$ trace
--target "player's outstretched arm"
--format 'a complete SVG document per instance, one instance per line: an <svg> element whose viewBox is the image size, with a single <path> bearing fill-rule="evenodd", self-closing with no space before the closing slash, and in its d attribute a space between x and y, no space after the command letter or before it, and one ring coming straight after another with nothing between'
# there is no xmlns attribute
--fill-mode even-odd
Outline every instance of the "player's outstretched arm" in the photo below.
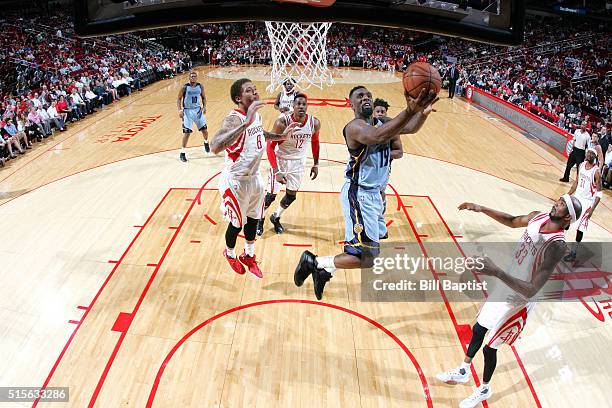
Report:
<svg viewBox="0 0 612 408"><path fill-rule="evenodd" d="M557 265L564 255L567 249L567 245L562 241L553 241L545 251L543 257L543 261L531 276L531 280L525 281L517 278L507 273L498 267L488 258L484 258L484 266L482 270L478 271L481 274L493 276L499 279L516 292L526 298L529 299L535 296L547 282Z"/></svg>
<svg viewBox="0 0 612 408"><path fill-rule="evenodd" d="M267 144L267 152L268 160L275 174L278 172L275 150L275 147L280 143L277 141L269 141ZM273 126L272 133L278 134L283 132L287 126L284 117L279 117L275 122Z"/></svg>
<svg viewBox="0 0 612 408"><path fill-rule="evenodd" d="M409 122L411 118L419 112L423 112L427 109L431 112L431 106L435 101L437 97L434 92L426 93L422 90L417 98L406 98L407 106L399 115L387 121L381 126L377 128L372 126L361 120L352 120L346 127L346 136L361 144L369 145L386 143L396 136L399 135Z"/></svg>
<svg viewBox="0 0 612 408"><path fill-rule="evenodd" d="M400 134L413 134L418 132L421 128L425 122L430 112L435 111L432 106L436 102L440 99L438 97L432 102L433 103L421 112L417 112L408 122L405 127L401 130Z"/></svg>
<svg viewBox="0 0 612 408"><path fill-rule="evenodd" d="M280 108L280 103L281 93L279 92L277 96L274 104L274 108L282 112L282 110Z"/></svg>
<svg viewBox="0 0 612 408"><path fill-rule="evenodd" d="M269 132L264 130L264 136L267 141L282 141L286 139L291 136L299 125L298 123L294 122L285 127L283 131L279 133Z"/></svg>
<svg viewBox="0 0 612 408"><path fill-rule="evenodd" d="M458 210L466 210L483 213L504 225L513 228L524 227L528 225L529 221L540 212L534 211L529 214L516 216L473 203L465 202L458 206Z"/></svg>
<svg viewBox="0 0 612 408"><path fill-rule="evenodd" d="M391 144L391 149L390 156L391 154L391 159L395 160L400 158L403 157L403 147L401 139L398 135L392 139Z"/></svg>

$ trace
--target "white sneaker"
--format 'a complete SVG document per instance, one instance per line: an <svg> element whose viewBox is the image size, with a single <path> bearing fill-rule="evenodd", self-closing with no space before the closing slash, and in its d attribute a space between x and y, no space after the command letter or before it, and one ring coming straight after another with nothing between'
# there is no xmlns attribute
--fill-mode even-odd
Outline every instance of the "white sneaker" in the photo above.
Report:
<svg viewBox="0 0 612 408"><path fill-rule="evenodd" d="M474 408L482 402L488 399L492 394L492 390L490 385L485 388L482 385L478 388L474 387L474 391L472 395L471 395L465 399L459 404L459 408Z"/></svg>
<svg viewBox="0 0 612 408"><path fill-rule="evenodd" d="M451 370L437 374L436 377L439 380L452 385L460 383L467 383L470 378L470 373L468 369L453 368ZM462 374L461 371L466 371Z"/></svg>

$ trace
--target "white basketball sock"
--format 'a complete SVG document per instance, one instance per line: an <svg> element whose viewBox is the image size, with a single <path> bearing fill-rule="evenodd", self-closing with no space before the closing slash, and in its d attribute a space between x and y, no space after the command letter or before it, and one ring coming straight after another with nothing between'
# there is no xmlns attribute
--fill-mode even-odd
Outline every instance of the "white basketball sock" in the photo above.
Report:
<svg viewBox="0 0 612 408"><path fill-rule="evenodd" d="M319 257L316 257L316 264L318 268L322 268L326 270L328 272L333 274L335 272L336 268L334 262L334 256L323 256Z"/></svg>
<svg viewBox="0 0 612 408"><path fill-rule="evenodd" d="M281 206L279 206L275 212L274 214L276 218L279 218L284 211L285 209Z"/></svg>
<svg viewBox="0 0 612 408"><path fill-rule="evenodd" d="M464 369L466 373L469 373L470 368L471 364L469 363L462 362L459 367L459 370Z"/></svg>
<svg viewBox="0 0 612 408"><path fill-rule="evenodd" d="M183 154L185 153L185 148L182 147L180 150L180 153Z"/></svg>
<svg viewBox="0 0 612 408"><path fill-rule="evenodd" d="M228 257L232 258L236 258L235 248L230 248L226 247L226 253Z"/></svg>
<svg viewBox="0 0 612 408"><path fill-rule="evenodd" d="M253 256L255 255L255 251L254 248L255 244L254 243L248 244L250 243L245 243L245 252L247 256Z"/></svg>

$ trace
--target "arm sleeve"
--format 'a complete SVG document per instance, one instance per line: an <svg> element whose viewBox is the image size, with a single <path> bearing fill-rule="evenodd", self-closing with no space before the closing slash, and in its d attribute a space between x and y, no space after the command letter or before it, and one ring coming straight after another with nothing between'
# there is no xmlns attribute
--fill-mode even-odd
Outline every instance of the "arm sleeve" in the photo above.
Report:
<svg viewBox="0 0 612 408"><path fill-rule="evenodd" d="M314 162L318 164L320 147L319 138L319 133L317 132L312 135L312 139L311 144Z"/></svg>
<svg viewBox="0 0 612 408"><path fill-rule="evenodd" d="M268 141L267 144L267 148L266 146L268 160L272 168L276 169L277 168L277 164L275 152L275 147L280 143L277 141Z"/></svg>

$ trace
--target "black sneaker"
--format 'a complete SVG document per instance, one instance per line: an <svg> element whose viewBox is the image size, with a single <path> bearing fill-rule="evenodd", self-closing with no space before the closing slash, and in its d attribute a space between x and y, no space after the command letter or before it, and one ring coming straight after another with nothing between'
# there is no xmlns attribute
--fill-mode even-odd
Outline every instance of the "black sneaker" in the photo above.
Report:
<svg viewBox="0 0 612 408"><path fill-rule="evenodd" d="M263 234L264 223L265 219L263 218L258 221L256 232L257 235L260 236Z"/></svg>
<svg viewBox="0 0 612 408"><path fill-rule="evenodd" d="M210 149L209 144L208 142L204 142L204 149L206 153L210 153Z"/></svg>
<svg viewBox="0 0 612 408"><path fill-rule="evenodd" d="M265 197L264 205L264 209L266 209L266 211L269 207L274 201L276 197L276 194L267 193Z"/></svg>
<svg viewBox="0 0 612 408"><path fill-rule="evenodd" d="M311 252L306 250L302 254L299 261L294 273L294 281L295 285L299 287L302 286L307 277L314 271L316 270L316 256Z"/></svg>
<svg viewBox="0 0 612 408"><path fill-rule="evenodd" d="M186 163L187 161L185 153L180 153L179 158L181 162Z"/></svg>
<svg viewBox="0 0 612 408"><path fill-rule="evenodd" d="M317 269L312 272L313 281L314 285L314 290L317 300L321 300L326 283L331 279L332 275L324 269Z"/></svg>
<svg viewBox="0 0 612 408"><path fill-rule="evenodd" d="M565 183L569 182L569 179L563 178L563 177L558 180L561 182L565 182Z"/></svg>
<svg viewBox="0 0 612 408"><path fill-rule="evenodd" d="M270 220L274 226L274 229L277 234L282 234L284 231L284 229L281 223L280 222L280 217L276 217L274 213L270 216Z"/></svg>

